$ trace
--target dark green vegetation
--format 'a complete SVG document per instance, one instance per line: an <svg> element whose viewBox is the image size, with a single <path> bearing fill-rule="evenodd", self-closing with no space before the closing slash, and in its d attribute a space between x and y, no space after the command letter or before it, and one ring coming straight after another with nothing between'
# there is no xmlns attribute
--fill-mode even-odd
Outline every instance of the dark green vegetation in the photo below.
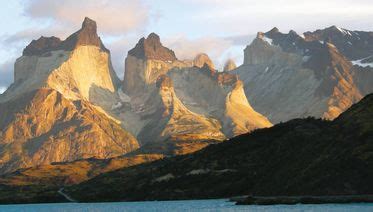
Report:
<svg viewBox="0 0 373 212"><path fill-rule="evenodd" d="M275 196L280 195L340 195L373 194L373 95L369 95L332 122L310 118L293 120L288 122L279 124L271 128L258 130L252 133L239 136L221 144L211 145L204 149L193 154L164 159L155 162L118 170L100 175L88 181L65 189L66 193L80 201L108 201L141 200L189 199L204 198L218 198L245 195Z"/></svg>
<svg viewBox="0 0 373 212"><path fill-rule="evenodd" d="M30 186L16 186L0 185L0 204L18 204L23 203L21 204L34 203L49 203L66 202L66 198L58 193L58 188L50 185L44 186L43 185L37 186L32 185Z"/></svg>

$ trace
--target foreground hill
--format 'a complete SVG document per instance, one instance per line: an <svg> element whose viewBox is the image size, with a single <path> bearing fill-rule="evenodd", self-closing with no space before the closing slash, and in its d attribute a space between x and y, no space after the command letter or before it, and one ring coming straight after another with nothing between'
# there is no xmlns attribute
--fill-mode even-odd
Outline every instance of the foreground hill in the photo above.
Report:
<svg viewBox="0 0 373 212"><path fill-rule="evenodd" d="M373 168L373 95L369 95L344 113L332 122L313 119L298 119L283 123L267 129L258 130L250 134L241 135L221 144L213 145L193 154L169 158L151 163L128 168L101 175L81 184L66 189L66 193L80 201L108 201L141 200L185 199L206 198L218 198L249 194L260 195L329 195L352 194L373 194Z"/></svg>

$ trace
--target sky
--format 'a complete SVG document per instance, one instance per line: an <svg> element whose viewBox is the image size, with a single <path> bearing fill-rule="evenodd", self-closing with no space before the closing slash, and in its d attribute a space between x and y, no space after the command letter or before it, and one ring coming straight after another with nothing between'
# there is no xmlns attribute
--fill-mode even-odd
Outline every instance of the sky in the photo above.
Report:
<svg viewBox="0 0 373 212"><path fill-rule="evenodd" d="M300 33L328 27L333 25L352 30L373 31L373 0L317 0L309 1L287 0L156 0L29 0L1 0L0 13L0 94L13 82L13 68L15 60L22 55L23 48L33 40L43 36L56 36L63 39L79 29L83 20L87 16L96 21L98 25L98 31L106 47L111 50L114 67L119 77L123 79L124 67L124 59L129 49L133 48L139 39L153 32L161 36L161 42L166 46L174 50L178 59L191 59L197 54L203 52L208 54L214 62L217 68L221 68L227 59L234 59L239 66L243 60L243 50L251 41L258 31L268 31L276 26L283 32L287 32L292 29Z"/></svg>

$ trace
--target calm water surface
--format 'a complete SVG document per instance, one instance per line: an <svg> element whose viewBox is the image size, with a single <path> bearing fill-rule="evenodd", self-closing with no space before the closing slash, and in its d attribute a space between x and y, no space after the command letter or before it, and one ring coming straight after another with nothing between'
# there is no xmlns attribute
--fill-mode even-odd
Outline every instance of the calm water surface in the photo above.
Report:
<svg viewBox="0 0 373 212"><path fill-rule="evenodd" d="M91 211L96 212L107 211L111 212L122 211L270 211L324 211L336 211L340 211L373 212L373 204L335 204L313 205L286 205L264 206L235 206L233 202L229 202L226 200L191 200L189 201L165 201L143 202L104 203L72 203L50 204L39 204L17 205L0 205L0 211L33 211L37 212L72 211L80 212Z"/></svg>

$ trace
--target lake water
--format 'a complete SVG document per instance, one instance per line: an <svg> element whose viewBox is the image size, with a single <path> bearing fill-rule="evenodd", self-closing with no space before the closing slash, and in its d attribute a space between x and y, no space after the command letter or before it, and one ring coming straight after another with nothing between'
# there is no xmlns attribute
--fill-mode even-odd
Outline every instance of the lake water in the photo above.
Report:
<svg viewBox="0 0 373 212"><path fill-rule="evenodd" d="M270 212L273 211L317 211L329 212L339 211L337 212L344 211L349 212L354 211L358 212L373 211L373 204L335 204L313 205L285 205L263 206L237 206L232 202L225 200L192 200L188 201L164 201L142 202L132 202L110 203L77 203L45 204L11 205L0 205L0 211L33 211L38 212L71 211L82 212L91 211L96 212L107 211L111 212L122 211L191 211L261 211L259 212L266 211Z"/></svg>

